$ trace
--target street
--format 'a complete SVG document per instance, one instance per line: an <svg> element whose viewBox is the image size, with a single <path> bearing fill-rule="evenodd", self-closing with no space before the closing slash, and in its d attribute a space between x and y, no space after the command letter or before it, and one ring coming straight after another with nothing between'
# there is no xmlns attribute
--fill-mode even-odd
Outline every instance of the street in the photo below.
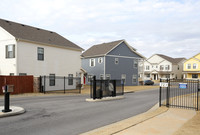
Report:
<svg viewBox="0 0 200 135"><path fill-rule="evenodd" d="M0 134L3 135L76 135L82 133L125 119L136 115L145 112L158 102L158 89L154 90L148 90L132 93L128 93L124 95L125 99L109 101L95 102L86 102L85 99L90 97L87 95L75 95L69 96L65 95L53 96L39 96L19 97L11 98L11 105L15 106L19 106L25 108L26 113L16 116L0 118ZM0 106L3 106L3 98L0 98Z"/></svg>

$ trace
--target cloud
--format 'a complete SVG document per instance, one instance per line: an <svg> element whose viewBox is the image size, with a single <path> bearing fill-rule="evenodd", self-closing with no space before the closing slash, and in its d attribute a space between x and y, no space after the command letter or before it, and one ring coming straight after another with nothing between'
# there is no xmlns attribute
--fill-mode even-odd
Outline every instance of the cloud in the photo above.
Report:
<svg viewBox="0 0 200 135"><path fill-rule="evenodd" d="M68 39L86 49L87 49L92 45L115 40L124 39L146 57L148 57L156 53L162 53L174 57L190 57L196 53L200 52L199 42L200 32L200 1L192 0L108 0L110 1L104 0L61 0L28 0L30 1L20 0L17 1L13 0L1 0L0 11L1 13L0 18L6 19L54 31L64 36Z"/></svg>

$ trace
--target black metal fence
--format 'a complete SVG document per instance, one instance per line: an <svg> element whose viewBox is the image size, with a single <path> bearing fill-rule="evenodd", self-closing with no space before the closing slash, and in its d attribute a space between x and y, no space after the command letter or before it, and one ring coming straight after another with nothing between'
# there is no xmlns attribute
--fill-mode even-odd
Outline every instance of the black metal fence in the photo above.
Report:
<svg viewBox="0 0 200 135"><path fill-rule="evenodd" d="M177 79L160 79L160 83L159 98L159 104L160 106L175 107L181 108L194 109L199 110L199 98L200 84L199 80L178 79Z"/></svg>
<svg viewBox="0 0 200 135"><path fill-rule="evenodd" d="M65 92L72 93L81 93L81 86L82 88L81 82L81 78L77 77L69 77L61 76L63 77L59 76L40 76L40 92L46 93L47 92L60 92L67 93Z"/></svg>
<svg viewBox="0 0 200 135"><path fill-rule="evenodd" d="M94 99L101 99L103 97L112 97L110 96L114 97L119 95L123 95L124 93L124 85L123 81L119 80L96 80L96 79L95 75L92 80L90 82L90 97Z"/></svg>

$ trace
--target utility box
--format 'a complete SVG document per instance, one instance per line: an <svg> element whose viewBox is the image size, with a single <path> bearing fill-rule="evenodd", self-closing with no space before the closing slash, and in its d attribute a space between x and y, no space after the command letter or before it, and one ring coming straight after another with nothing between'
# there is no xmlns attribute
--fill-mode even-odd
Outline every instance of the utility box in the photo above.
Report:
<svg viewBox="0 0 200 135"><path fill-rule="evenodd" d="M3 93L10 92L14 92L14 85L6 85L2 87Z"/></svg>

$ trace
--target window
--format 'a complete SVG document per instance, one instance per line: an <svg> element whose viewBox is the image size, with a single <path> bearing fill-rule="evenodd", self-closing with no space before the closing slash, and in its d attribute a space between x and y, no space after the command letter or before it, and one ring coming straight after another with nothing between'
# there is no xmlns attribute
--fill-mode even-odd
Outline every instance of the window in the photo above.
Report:
<svg viewBox="0 0 200 135"><path fill-rule="evenodd" d="M73 85L73 74L68 74L68 85Z"/></svg>
<svg viewBox="0 0 200 135"><path fill-rule="evenodd" d="M111 79L111 75L110 74L106 74L106 80L110 80Z"/></svg>
<svg viewBox="0 0 200 135"><path fill-rule="evenodd" d="M125 83L123 84L126 84L126 74L122 74L121 76L121 80Z"/></svg>
<svg viewBox="0 0 200 135"><path fill-rule="evenodd" d="M198 74L192 74L192 78L198 78Z"/></svg>
<svg viewBox="0 0 200 135"><path fill-rule="evenodd" d="M98 62L100 65L103 61L103 58L101 57L99 59L98 57Z"/></svg>
<svg viewBox="0 0 200 135"><path fill-rule="evenodd" d="M39 47L37 48L38 52L38 60L43 61L44 59L44 48Z"/></svg>
<svg viewBox="0 0 200 135"><path fill-rule="evenodd" d="M138 64L137 60L134 60L133 63L133 67L136 68L138 67Z"/></svg>
<svg viewBox="0 0 200 135"><path fill-rule="evenodd" d="M150 74L147 74L146 77L149 78L150 78Z"/></svg>
<svg viewBox="0 0 200 135"><path fill-rule="evenodd" d="M102 74L100 74L100 80L103 80L104 79L104 75Z"/></svg>
<svg viewBox="0 0 200 135"><path fill-rule="evenodd" d="M179 64L177 68L179 71Z"/></svg>
<svg viewBox="0 0 200 135"><path fill-rule="evenodd" d="M191 64L187 64L187 69L191 69Z"/></svg>
<svg viewBox="0 0 200 135"><path fill-rule="evenodd" d="M150 70L150 66L148 64L146 67L146 70Z"/></svg>
<svg viewBox="0 0 200 135"><path fill-rule="evenodd" d="M168 75L165 75L166 78L170 78L170 74L166 74Z"/></svg>
<svg viewBox="0 0 200 135"><path fill-rule="evenodd" d="M115 64L119 64L119 59L117 58L115 58Z"/></svg>
<svg viewBox="0 0 200 135"><path fill-rule="evenodd" d="M92 80L93 76L94 75L88 75L88 82L90 82Z"/></svg>
<svg viewBox="0 0 200 135"><path fill-rule="evenodd" d="M10 76L14 76L14 73L10 73Z"/></svg>
<svg viewBox="0 0 200 135"><path fill-rule="evenodd" d="M160 69L161 71L164 70L164 65L160 65Z"/></svg>
<svg viewBox="0 0 200 135"><path fill-rule="evenodd" d="M195 62L193 65L193 69L197 69L197 64Z"/></svg>
<svg viewBox="0 0 200 135"><path fill-rule="evenodd" d="M169 70L170 66L169 65L165 65L165 70Z"/></svg>
<svg viewBox="0 0 200 135"><path fill-rule="evenodd" d="M132 78L132 82L134 85L137 81L137 75L133 75Z"/></svg>
<svg viewBox="0 0 200 135"><path fill-rule="evenodd" d="M19 73L19 76L26 76L28 74L24 73Z"/></svg>
<svg viewBox="0 0 200 135"><path fill-rule="evenodd" d="M95 59L91 58L93 59L90 59L90 67L94 67L95 65Z"/></svg>
<svg viewBox="0 0 200 135"><path fill-rule="evenodd" d="M55 74L50 74L49 77L49 86L55 86Z"/></svg>
<svg viewBox="0 0 200 135"><path fill-rule="evenodd" d="M6 45L6 58L15 58L15 45Z"/></svg>

